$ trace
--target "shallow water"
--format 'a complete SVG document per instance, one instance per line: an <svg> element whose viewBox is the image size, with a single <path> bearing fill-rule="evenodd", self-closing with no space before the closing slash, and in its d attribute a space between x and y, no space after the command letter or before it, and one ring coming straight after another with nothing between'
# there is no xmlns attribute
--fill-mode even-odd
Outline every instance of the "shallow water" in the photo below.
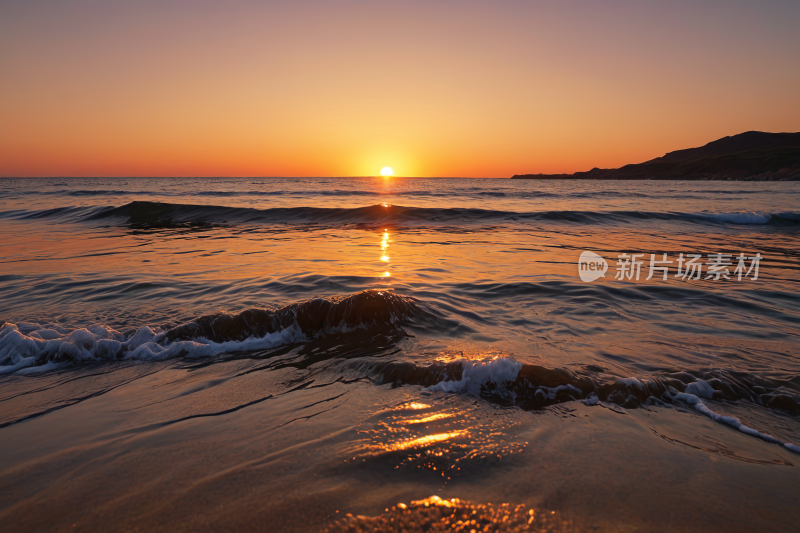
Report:
<svg viewBox="0 0 800 533"><path fill-rule="evenodd" d="M649 530L783 530L798 519L800 414L800 263L800 184L789 183L711 182L609 182L452 179L59 179L0 179L0 222L3 232L0 279L0 440L0 520L16 529L71 527L191 530L217 527L352 530L450 520L443 513L483 513L486 527L564 530L645 528ZM578 276L581 251L595 251L610 263L605 277L586 283ZM618 255L643 253L640 279L615 279ZM701 254L704 270L699 279L675 277L679 254ZM727 280L708 278L708 254L731 254ZM658 270L648 281L651 254L672 260L666 281ZM759 253L758 275L733 272L742 253L748 268ZM458 502L425 499L435 494Z"/></svg>

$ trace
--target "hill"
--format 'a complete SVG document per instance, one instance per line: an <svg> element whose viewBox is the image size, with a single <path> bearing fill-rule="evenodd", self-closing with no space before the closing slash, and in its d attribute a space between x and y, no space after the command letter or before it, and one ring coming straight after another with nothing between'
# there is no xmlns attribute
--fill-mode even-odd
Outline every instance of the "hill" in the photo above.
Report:
<svg viewBox="0 0 800 533"><path fill-rule="evenodd" d="M513 179L589 179L612 180L734 180L768 181L783 180L800 181L800 133L771 133L751 131L713 141L701 147L678 150L643 163L626 165L617 169L595 169L571 174L534 174L514 175Z"/></svg>

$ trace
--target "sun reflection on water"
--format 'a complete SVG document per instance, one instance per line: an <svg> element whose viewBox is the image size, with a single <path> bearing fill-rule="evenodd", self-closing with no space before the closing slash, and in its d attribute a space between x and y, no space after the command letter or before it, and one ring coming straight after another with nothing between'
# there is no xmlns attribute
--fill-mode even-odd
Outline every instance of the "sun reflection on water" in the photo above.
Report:
<svg viewBox="0 0 800 533"><path fill-rule="evenodd" d="M408 425L408 424L412 424L425 423L452 417L455 415L451 413L438 413L423 418L407 420L401 423Z"/></svg>
<svg viewBox="0 0 800 533"><path fill-rule="evenodd" d="M441 476L445 483L460 472L463 467L476 461L497 461L508 455L519 453L528 444L508 433L518 423L516 411L498 409L469 402L457 397L446 397L427 404L418 401L406 402L377 412L357 430L363 438L360 445L361 451L352 459L361 461L371 457L382 456L384 461L388 459L395 469L404 468L423 469Z"/></svg>
<svg viewBox="0 0 800 533"><path fill-rule="evenodd" d="M380 260L383 262L390 262L390 256L388 255L388 251L390 240L390 235L388 229L384 229L380 246L381 250L381 255ZM391 277L391 272L387 271L383 273L382 277Z"/></svg>
<svg viewBox="0 0 800 533"><path fill-rule="evenodd" d="M441 442L468 434L467 430L461 430L459 431L455 431L431 435L403 441L387 444L383 450L390 451L404 450L422 447L432 444Z"/></svg>
<svg viewBox="0 0 800 533"><path fill-rule="evenodd" d="M401 503L384 509L384 513L374 517L348 515L333 523L326 531L330 532L381 531L428 532L467 532L471 533L539 531L557 532L578 530L570 519L557 512L530 508L522 504L515 505L508 503L495 504L489 503L481 504L455 498L444 499L434 495L421 500L413 500L408 505Z"/></svg>

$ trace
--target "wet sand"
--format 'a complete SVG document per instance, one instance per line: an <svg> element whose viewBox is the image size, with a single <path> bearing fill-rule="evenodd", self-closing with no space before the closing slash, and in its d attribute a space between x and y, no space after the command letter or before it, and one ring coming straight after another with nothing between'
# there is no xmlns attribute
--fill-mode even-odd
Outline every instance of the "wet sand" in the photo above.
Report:
<svg viewBox="0 0 800 533"><path fill-rule="evenodd" d="M500 520L518 506L550 518L530 525L556 531L789 531L800 517L798 455L679 407L651 407L627 410L612 404L589 406L573 401L535 412L495 405L456 394L430 393L419 387L317 381L292 392L293 370L254 373L249 385L267 398L230 412L222 408L211 417L227 377L251 369L257 364L247 359L205 369L147 368L156 372L70 408L4 428L0 461L0 520L5 531L55 530L188 531L228 529L305 531L329 527L332 532L367 526L393 530L397 503L408 505L406 525L425 522L419 501L433 496L470 502L459 505L509 505L506 514L479 510ZM490 530L507 531L520 520L492 523Z"/></svg>

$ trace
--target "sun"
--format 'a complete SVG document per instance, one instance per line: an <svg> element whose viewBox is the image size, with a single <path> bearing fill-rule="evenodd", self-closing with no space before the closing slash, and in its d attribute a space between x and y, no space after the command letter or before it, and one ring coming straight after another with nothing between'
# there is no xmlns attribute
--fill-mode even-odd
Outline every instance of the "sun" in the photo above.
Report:
<svg viewBox="0 0 800 533"><path fill-rule="evenodd" d="M390 177L394 175L394 173L391 167L383 167L380 172L380 175L384 177Z"/></svg>

